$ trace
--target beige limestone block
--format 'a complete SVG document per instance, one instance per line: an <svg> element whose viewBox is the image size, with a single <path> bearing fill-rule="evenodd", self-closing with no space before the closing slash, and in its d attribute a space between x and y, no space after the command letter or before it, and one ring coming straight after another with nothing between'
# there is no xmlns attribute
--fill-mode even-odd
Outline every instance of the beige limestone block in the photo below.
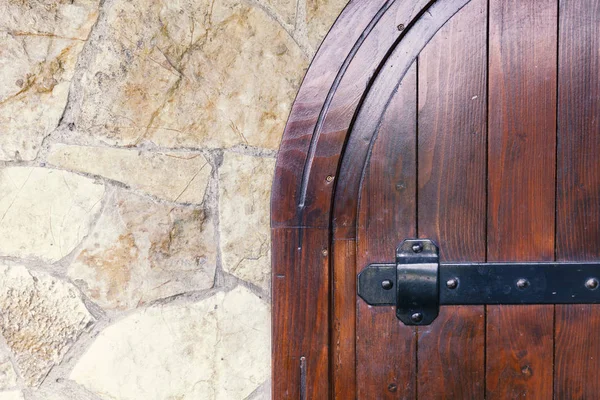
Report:
<svg viewBox="0 0 600 400"><path fill-rule="evenodd" d="M58 144L52 147L47 160L52 164L66 169L98 175L121 182L133 188L162 199L175 202L199 204L203 202L204 196L211 172L211 167L202 154L169 153L151 152L100 147L74 146Z"/></svg>
<svg viewBox="0 0 600 400"><path fill-rule="evenodd" d="M317 49L333 24L341 12L348 2L348 0L307 0L307 21L306 19L309 39L312 46Z"/></svg>
<svg viewBox="0 0 600 400"><path fill-rule="evenodd" d="M17 386L17 378L16 373L11 362L7 357L0 362L0 390L5 390L13 388Z"/></svg>
<svg viewBox="0 0 600 400"><path fill-rule="evenodd" d="M229 0L185 0L180 2L145 0L116 0L105 10L109 29L100 37L94 39L94 52L83 67L85 71L81 79L81 101L73 111L72 118L77 130L114 145L133 146L148 141L163 147L178 148L220 148L243 144L274 149L278 146L290 107L309 60L285 30L262 10L246 2Z"/></svg>
<svg viewBox="0 0 600 400"><path fill-rule="evenodd" d="M84 305L76 288L72 285L44 273L28 271L25 267L0 265L0 330L10 350L14 356L20 373L27 385L34 386L39 385L53 366L60 363L66 353L81 334L94 320Z"/></svg>
<svg viewBox="0 0 600 400"><path fill-rule="evenodd" d="M192 304L156 306L146 309L117 322L103 331L76 365L70 377L104 400L162 400L167 399L190 400L219 400L244 399L269 377L270 349L269 306L244 287L238 287L227 293L222 292Z"/></svg>
<svg viewBox="0 0 600 400"><path fill-rule="evenodd" d="M0 400L24 400L24 397L21 391L16 390L14 391L4 392L0 392Z"/></svg>
<svg viewBox="0 0 600 400"><path fill-rule="evenodd" d="M210 214L203 208L181 207L157 203L143 197L118 190L110 200L105 211L79 251L69 269L68 274L89 298L106 309L130 309L154 300L168 297L191 291L207 289L213 287L216 264L216 246L213 222Z"/></svg>
<svg viewBox="0 0 600 400"><path fill-rule="evenodd" d="M228 272L267 291L270 287L270 231L269 218L270 190L274 172L275 160L270 158L262 158L226 152L219 173L219 182L220 200L219 209L221 246L223 269Z"/></svg>
<svg viewBox="0 0 600 400"><path fill-rule="evenodd" d="M88 233L94 218L99 210L105 189L102 183L69 172L35 167L9 167L0 170L0 252L0 256L7 256L39 259L48 262L55 262L67 255L75 248Z"/></svg>
<svg viewBox="0 0 600 400"><path fill-rule="evenodd" d="M0 82L0 160L30 160L34 159L45 136L55 129L66 106L70 83L73 76L77 58L98 15L98 0L75 0L71 2L51 0L47 1L22 1L11 0L0 2L0 68L2 75Z"/></svg>
<svg viewBox="0 0 600 400"><path fill-rule="evenodd" d="M296 20L295 22L298 0L262 0L261 3L265 4L269 8L274 10L285 24L288 24L292 28L294 27Z"/></svg>

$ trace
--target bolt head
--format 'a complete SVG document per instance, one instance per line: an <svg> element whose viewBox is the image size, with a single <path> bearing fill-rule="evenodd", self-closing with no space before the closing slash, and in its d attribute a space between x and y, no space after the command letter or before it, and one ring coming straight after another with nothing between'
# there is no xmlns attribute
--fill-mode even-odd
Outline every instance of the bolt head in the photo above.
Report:
<svg viewBox="0 0 600 400"><path fill-rule="evenodd" d="M393 288L393 282L390 280L386 279L381 282L381 285L384 290L389 290Z"/></svg>
<svg viewBox="0 0 600 400"><path fill-rule="evenodd" d="M413 314L412 313L411 320L416 323L420 323L423 319L424 317L422 313L418 312L417 312Z"/></svg>
<svg viewBox="0 0 600 400"><path fill-rule="evenodd" d="M423 249L423 244L421 243L416 243L412 245L412 249L414 253L420 253Z"/></svg>
<svg viewBox="0 0 600 400"><path fill-rule="evenodd" d="M525 278L521 278L517 280L516 284L517 288L518 288L522 290L527 288L530 286L530 282L526 279Z"/></svg>
<svg viewBox="0 0 600 400"><path fill-rule="evenodd" d="M585 287L590 290L594 290L598 288L599 287L599 283L598 279L594 278L589 278L585 283Z"/></svg>
<svg viewBox="0 0 600 400"><path fill-rule="evenodd" d="M447 281L446 285L448 289L452 289L452 290L457 288L458 286L459 282L458 278L452 278Z"/></svg>

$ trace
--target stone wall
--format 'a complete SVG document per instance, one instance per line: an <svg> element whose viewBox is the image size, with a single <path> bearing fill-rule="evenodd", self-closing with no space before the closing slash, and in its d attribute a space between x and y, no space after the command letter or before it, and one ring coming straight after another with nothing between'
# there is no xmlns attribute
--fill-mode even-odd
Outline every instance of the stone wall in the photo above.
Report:
<svg viewBox="0 0 600 400"><path fill-rule="evenodd" d="M0 400L133 400L270 399L270 268L269 197L276 152L293 99L314 51L346 1L339 0L0 0L0 293Z"/></svg>

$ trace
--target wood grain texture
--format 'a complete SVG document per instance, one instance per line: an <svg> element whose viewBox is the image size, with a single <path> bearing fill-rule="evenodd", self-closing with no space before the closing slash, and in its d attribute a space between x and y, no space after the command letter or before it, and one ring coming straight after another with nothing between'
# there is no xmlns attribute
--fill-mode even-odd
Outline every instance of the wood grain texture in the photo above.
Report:
<svg viewBox="0 0 600 400"><path fill-rule="evenodd" d="M351 122L364 91L377 68L403 32L397 29L397 25L409 26L430 0L413 0L409 1L391 0L383 1L351 2L349 6L354 12L344 10L325 41L311 66L292 109L283 137L274 178L272 214L272 226L304 226L328 228L331 210L331 202L336 184L332 180L325 184L328 175L335 177ZM335 44L343 48L343 52L335 48ZM276 200L285 198L286 202Z"/></svg>
<svg viewBox="0 0 600 400"><path fill-rule="evenodd" d="M489 138L488 153L489 176L488 191L488 261L535 261L552 260L554 255L555 173L557 39L557 0L523 1L491 0L489 28ZM487 329L486 368L487 400L516 398L552 399L553 359L553 306L489 306L487 310Z"/></svg>
<svg viewBox="0 0 600 400"><path fill-rule="evenodd" d="M314 265L317 255L326 250L331 254L328 244L331 237L329 229L332 212L332 199L336 182L328 180L327 175L335 176L352 117L368 81L393 44L402 34L397 25L410 26L413 19L420 14L427 1L370 0L366 1L351 1L336 22L313 61L296 98L282 141L273 182L271 215L273 272L273 324L272 397L276 399L292 398L313 399L327 398L331 391L331 368L329 346L332 316L329 308L330 292L322 288L329 288L329 256L324 257L325 268L320 264ZM300 387L299 377L300 359L307 385ZM301 244L300 248L307 255L299 255L296 248L290 246L289 240ZM353 329L348 335L355 336ZM355 298L354 292L348 295Z"/></svg>
<svg viewBox="0 0 600 400"><path fill-rule="evenodd" d="M384 117L366 169L361 190L361 199L359 208L357 264L359 270L374 262L394 260L395 249L402 240L416 235L416 112L417 108L416 85L416 66L413 66L402 82ZM413 399L416 394L416 328L404 326L396 317L394 307L371 307L361 300L357 301L357 357L358 399Z"/></svg>
<svg viewBox="0 0 600 400"><path fill-rule="evenodd" d="M600 70L600 0L560 0L558 95L557 206L557 259L562 261L571 260L594 261L600 259ZM600 339L600 305L558 305L556 309L555 366L555 399L596 399L600 390Z"/></svg>
<svg viewBox="0 0 600 400"><path fill-rule="evenodd" d="M327 230L311 229L278 228L272 231L273 251L272 258L273 280L272 284L273 294L272 312L279 317L273 325L272 331L273 339L273 369L274 377L272 391L273 399L328 399L330 387L329 376L329 292L330 288L328 255L322 251L329 249L329 235ZM305 384L301 384L301 375L304 375ZM302 295L302 301L295 300L298 295ZM303 368L301 372L301 362L304 358Z"/></svg>
<svg viewBox="0 0 600 400"><path fill-rule="evenodd" d="M486 216L487 56L487 0L472 0L440 30L419 56L418 175L418 236L436 241L441 249L441 261L484 261L486 253ZM484 395L485 368L484 364L485 322L483 306L466 307L442 307L440 314L432 325L418 328L418 399L482 399Z"/></svg>
<svg viewBox="0 0 600 400"><path fill-rule="evenodd" d="M333 304L332 314L333 318L332 331L332 356L331 354L333 393L333 399L355 399L357 395L356 364L356 339L355 335L356 327L356 294L357 290L356 283L356 240L339 240L332 243L334 267L333 272L332 298Z"/></svg>
<svg viewBox="0 0 600 400"><path fill-rule="evenodd" d="M469 0L446 0L434 2L408 30L403 38L392 51L382 66L365 96L357 115L342 158L334 202L335 212L333 216L333 225L335 237L344 238L356 238L358 201L360 194L360 186L364 168L386 110L394 94L398 90L398 86L420 52L441 27L466 4Z"/></svg>
<svg viewBox="0 0 600 400"><path fill-rule="evenodd" d="M271 222L272 227L286 226L290 227L302 225L298 207L303 175L307 161L307 156L314 138L315 128L330 91L345 85L340 81L335 88L336 79L356 44L381 12L386 11L388 0L370 0L365 2L351 1L343 11L320 47L308 70L294 102L283 136L278 154L272 189ZM331 209L328 204L322 212L326 213Z"/></svg>

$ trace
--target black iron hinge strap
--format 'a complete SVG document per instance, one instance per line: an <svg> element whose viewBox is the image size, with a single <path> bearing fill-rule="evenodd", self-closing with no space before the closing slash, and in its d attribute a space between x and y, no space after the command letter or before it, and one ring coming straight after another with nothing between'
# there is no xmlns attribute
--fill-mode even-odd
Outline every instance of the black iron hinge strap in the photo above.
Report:
<svg viewBox="0 0 600 400"><path fill-rule="evenodd" d="M600 275L600 262L591 262L579 263L574 262L508 263L439 263L437 246L430 240L412 239L403 242L398 248L396 254L396 264L372 264L365 268L358 276L358 294L365 301L372 306L387 305L396 305L396 313L398 318L408 325L427 325L437 318L439 306L448 305L552 304L593 304L600 303L599 279Z"/></svg>

